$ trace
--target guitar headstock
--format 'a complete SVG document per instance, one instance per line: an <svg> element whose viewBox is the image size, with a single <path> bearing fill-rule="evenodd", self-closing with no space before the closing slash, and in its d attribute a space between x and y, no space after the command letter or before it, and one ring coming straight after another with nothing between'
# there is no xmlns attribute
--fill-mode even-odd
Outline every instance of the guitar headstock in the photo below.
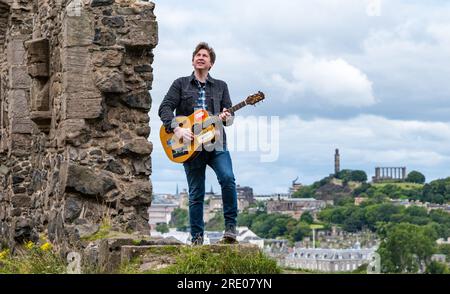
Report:
<svg viewBox="0 0 450 294"><path fill-rule="evenodd" d="M256 93L250 96L249 95L245 101L247 105L254 105L259 102L265 99L265 96L263 92L259 91Z"/></svg>

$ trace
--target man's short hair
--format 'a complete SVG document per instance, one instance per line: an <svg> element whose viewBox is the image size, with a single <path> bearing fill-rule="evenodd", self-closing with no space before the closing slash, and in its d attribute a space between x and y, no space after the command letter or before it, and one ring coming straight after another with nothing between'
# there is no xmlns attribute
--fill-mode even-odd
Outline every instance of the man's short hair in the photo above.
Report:
<svg viewBox="0 0 450 294"><path fill-rule="evenodd" d="M192 59L193 61L195 56L200 50L204 49L208 51L211 59L211 63L214 64L216 59L216 55L214 49L207 44L209 43L203 42L202 42L198 44L195 49L192 56Z"/></svg>

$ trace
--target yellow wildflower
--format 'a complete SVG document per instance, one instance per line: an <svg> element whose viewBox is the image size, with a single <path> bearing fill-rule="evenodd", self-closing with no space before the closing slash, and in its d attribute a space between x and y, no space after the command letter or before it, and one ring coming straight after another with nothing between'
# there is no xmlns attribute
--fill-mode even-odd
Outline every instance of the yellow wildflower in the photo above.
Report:
<svg viewBox="0 0 450 294"><path fill-rule="evenodd" d="M43 245L41 245L40 249L43 251L48 251L52 249L52 245L48 242L44 243Z"/></svg>
<svg viewBox="0 0 450 294"><path fill-rule="evenodd" d="M0 252L0 260L5 259L9 254L9 249L6 249Z"/></svg>
<svg viewBox="0 0 450 294"><path fill-rule="evenodd" d="M30 250L34 247L34 243L32 241L28 241L25 245L26 248Z"/></svg>

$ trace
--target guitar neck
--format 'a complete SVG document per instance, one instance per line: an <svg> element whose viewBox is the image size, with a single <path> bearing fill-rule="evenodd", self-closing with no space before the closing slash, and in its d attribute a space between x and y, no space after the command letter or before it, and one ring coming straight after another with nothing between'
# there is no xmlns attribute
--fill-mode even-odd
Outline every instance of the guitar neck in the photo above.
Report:
<svg viewBox="0 0 450 294"><path fill-rule="evenodd" d="M241 103L235 105L228 109L228 111L232 114L238 110L246 106L246 101L244 101L240 102ZM218 122L220 120L218 116L218 115L213 118L213 122Z"/></svg>
<svg viewBox="0 0 450 294"><path fill-rule="evenodd" d="M247 105L246 102L247 101L243 101L238 104L233 106L229 109L230 114L231 113L233 113L237 111L238 110L239 110Z"/></svg>

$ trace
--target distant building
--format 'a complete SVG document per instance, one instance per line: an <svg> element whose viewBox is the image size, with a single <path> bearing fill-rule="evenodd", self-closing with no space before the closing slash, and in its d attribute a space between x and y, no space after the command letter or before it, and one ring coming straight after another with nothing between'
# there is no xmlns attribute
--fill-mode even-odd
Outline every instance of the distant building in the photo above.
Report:
<svg viewBox="0 0 450 294"><path fill-rule="evenodd" d="M406 167L376 167L375 170L375 175L372 179L373 183L377 183L385 181L405 181L407 176L406 169Z"/></svg>
<svg viewBox="0 0 450 294"><path fill-rule="evenodd" d="M255 195L255 200L258 201L267 202L271 200L288 200L292 198L290 193L275 193L274 194L262 195Z"/></svg>
<svg viewBox="0 0 450 294"><path fill-rule="evenodd" d="M439 245L446 245L450 244L450 237L448 237L446 241L444 238L441 238L439 239L435 242Z"/></svg>
<svg viewBox="0 0 450 294"><path fill-rule="evenodd" d="M149 216L149 220L148 222L152 230L155 229L157 224L164 223L169 224L171 217L172 212L180 205L172 201L168 200L166 196L160 195L155 195L151 205L147 211Z"/></svg>
<svg viewBox="0 0 450 294"><path fill-rule="evenodd" d="M292 198L292 195L300 190L303 186L301 183L297 183L298 177L296 179L292 181L292 184L290 188L289 189L289 194Z"/></svg>
<svg viewBox="0 0 450 294"><path fill-rule="evenodd" d="M411 206L423 207L424 208L429 212L433 210L442 210L448 213L450 213L450 204L440 204L425 202L425 203L418 200L398 199L390 199L391 203L395 205L399 205L403 206L407 208Z"/></svg>
<svg viewBox="0 0 450 294"><path fill-rule="evenodd" d="M446 262L446 255L444 254L434 254L431 256L431 260L437 262L445 264Z"/></svg>
<svg viewBox="0 0 450 294"><path fill-rule="evenodd" d="M335 152L335 171L334 175L337 176L339 174L340 170L340 158L339 149L336 149Z"/></svg>
<svg viewBox="0 0 450 294"><path fill-rule="evenodd" d="M310 212L314 215L322 209L326 207L326 202L321 200L317 200L313 198L294 198L286 200L269 200L267 203L267 213L279 213L289 215L296 219L300 219L301 215L306 211Z"/></svg>
<svg viewBox="0 0 450 294"><path fill-rule="evenodd" d="M310 248L295 248L284 260L280 262L282 266L298 269L304 269L323 272L347 272L356 270L359 267L364 264L368 264L371 260L372 256L375 252L377 248L363 249L358 248L346 249L324 249L318 248L314 249Z"/></svg>
<svg viewBox="0 0 450 294"><path fill-rule="evenodd" d="M222 195L214 195L209 198L209 205L207 208L209 212L215 212L223 209L223 204ZM238 211L242 211L247 208L250 204L246 197L240 196L238 196Z"/></svg>
<svg viewBox="0 0 450 294"><path fill-rule="evenodd" d="M187 191L186 189L182 189L184 190L180 193L179 194L179 207L182 209L188 209L189 196Z"/></svg>
<svg viewBox="0 0 450 294"><path fill-rule="evenodd" d="M253 188L246 186L242 187L239 185L238 184L236 188L238 197L244 199L241 201L245 201L249 203L249 205L255 203L253 191Z"/></svg>

